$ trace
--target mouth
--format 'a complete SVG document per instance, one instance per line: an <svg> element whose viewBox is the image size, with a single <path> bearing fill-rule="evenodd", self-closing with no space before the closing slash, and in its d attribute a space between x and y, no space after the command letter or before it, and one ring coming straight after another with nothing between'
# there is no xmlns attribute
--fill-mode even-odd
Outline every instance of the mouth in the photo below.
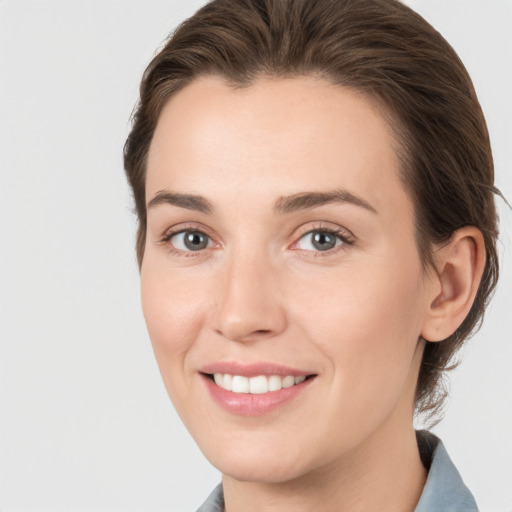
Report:
<svg viewBox="0 0 512 512"><path fill-rule="evenodd" d="M235 415L254 416L270 413L289 404L298 403L296 399L300 396L304 395L317 379L318 374L304 369L300 369L267 362L242 363L233 361L223 361L209 364L201 368L199 372L213 401L227 411Z"/></svg>
<svg viewBox="0 0 512 512"><path fill-rule="evenodd" d="M307 380L314 378L314 374L297 376L291 375L282 376L280 375L258 375L250 377L242 375L238 375L227 373L216 373L210 374L204 373L205 376L215 383L215 385L226 391L241 394L266 394L276 392L296 386Z"/></svg>

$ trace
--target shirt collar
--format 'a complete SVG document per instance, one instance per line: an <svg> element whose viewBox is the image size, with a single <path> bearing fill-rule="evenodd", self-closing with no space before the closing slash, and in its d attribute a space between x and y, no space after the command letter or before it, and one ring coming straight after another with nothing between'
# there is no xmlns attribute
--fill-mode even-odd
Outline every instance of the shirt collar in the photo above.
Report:
<svg viewBox="0 0 512 512"><path fill-rule="evenodd" d="M196 512L224 512L224 500L223 493L222 484L218 484L215 488L210 494L206 500Z"/></svg>
<svg viewBox="0 0 512 512"><path fill-rule="evenodd" d="M437 510L443 510L443 512L479 512L473 496L465 484L450 458L441 440L430 432L424 431L416 431L418 445L423 462L429 470L426 483L419 501L414 512L429 512Z"/></svg>

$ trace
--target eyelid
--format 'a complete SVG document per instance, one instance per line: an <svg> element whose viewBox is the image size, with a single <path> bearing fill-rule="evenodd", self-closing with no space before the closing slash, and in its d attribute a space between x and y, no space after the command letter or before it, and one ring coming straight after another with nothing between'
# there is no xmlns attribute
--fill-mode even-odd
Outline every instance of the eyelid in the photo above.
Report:
<svg viewBox="0 0 512 512"><path fill-rule="evenodd" d="M169 251L177 255L188 256L200 256L208 249L215 249L215 246L219 247L221 245L211 234L209 229L201 224L195 223L181 223L166 229L160 236L157 242L158 244L165 245ZM171 239L175 236L181 233L188 232L186 231L195 232L200 232L209 238L209 240L213 245L213 247L207 247L203 249L195 251L189 250L185 251L176 247L171 243Z"/></svg>
<svg viewBox="0 0 512 512"><path fill-rule="evenodd" d="M294 241L290 247L291 249L306 252L311 252L317 254L323 254L327 255L337 251L337 250L344 249L348 246L353 245L356 241L356 237L347 229L336 224L327 223L326 221L318 223L311 223L301 226L294 235ZM338 237L343 242L341 245L325 251L309 251L304 249L294 248L304 236L316 232L326 232Z"/></svg>
<svg viewBox="0 0 512 512"><path fill-rule="evenodd" d="M354 243L356 240L356 238L351 231L339 225L324 221L318 222L311 222L303 225L299 227L294 235L294 238L297 239L311 232L322 231L331 232L335 234L338 234L349 243Z"/></svg>
<svg viewBox="0 0 512 512"><path fill-rule="evenodd" d="M191 223L185 222L170 227L165 229L159 237L160 241L167 241L173 236L180 233L188 231L200 232L206 235L213 240L214 238L207 227L197 223Z"/></svg>

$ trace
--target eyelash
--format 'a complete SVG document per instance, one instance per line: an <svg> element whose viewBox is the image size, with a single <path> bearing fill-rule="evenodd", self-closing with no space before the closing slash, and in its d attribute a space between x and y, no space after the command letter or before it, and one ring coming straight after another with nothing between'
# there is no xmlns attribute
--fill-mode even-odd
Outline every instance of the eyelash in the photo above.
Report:
<svg viewBox="0 0 512 512"><path fill-rule="evenodd" d="M347 246L350 246L354 244L355 240L353 235L345 229L337 228L327 225L320 224L312 228L310 226L302 232L299 231L296 241L292 244L292 249L306 253L313 253L315 257L320 257L329 256L340 251L346 250ZM325 251L314 251L297 249L293 249L293 246L297 245L306 235L311 235L314 233L322 233L331 235L337 238L341 241L341 244Z"/></svg>
<svg viewBox="0 0 512 512"><path fill-rule="evenodd" d="M180 257L195 257L199 256L204 252L203 250L193 251L185 251L178 249L171 244L171 239L175 236L182 233L191 232L195 232L200 233L206 236L210 240L214 240L202 227L195 225L181 225L176 228L166 232L164 234L160 240L159 243L166 245L169 251L174 255Z"/></svg>
<svg viewBox="0 0 512 512"><path fill-rule="evenodd" d="M347 246L353 245L355 241L353 235L346 230L321 224L312 228L309 227L302 232L299 232L295 242L291 246L292 250L301 251L305 253L314 253L315 257L322 256L328 256L341 250L345 250ZM196 257L201 256L204 250L191 251L184 251L173 246L170 239L179 234L189 232L196 232L205 236L212 241L213 239L204 229L196 225L183 225L165 233L158 242L166 245L170 252L179 257ZM314 233L324 233L334 236L340 240L341 244L325 251L315 251L296 249L292 247L297 244L306 236Z"/></svg>

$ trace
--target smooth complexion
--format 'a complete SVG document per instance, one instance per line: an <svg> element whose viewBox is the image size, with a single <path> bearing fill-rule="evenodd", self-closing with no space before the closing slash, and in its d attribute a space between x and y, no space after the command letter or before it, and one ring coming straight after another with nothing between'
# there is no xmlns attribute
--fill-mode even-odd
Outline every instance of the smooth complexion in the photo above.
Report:
<svg viewBox="0 0 512 512"><path fill-rule="evenodd" d="M249 87L235 90L218 77L199 78L173 96L163 110L148 154L146 195L148 206L147 237L141 272L143 311L165 386L181 418L208 459L222 472L227 511L313 510L360 511L377 510L412 511L421 493L426 474L419 457L412 423L415 388L424 344L419 337L444 339L463 319L471 302L483 259L478 234L462 232L443 252L448 272L426 272L421 265L415 239L413 205L399 178L398 161L390 130L376 107L366 97L316 78L261 79ZM235 393L214 384L212 373L241 377L308 376L273 406L271 392L261 391L261 378L255 384L260 393ZM458 262L470 269L459 280Z"/></svg>

